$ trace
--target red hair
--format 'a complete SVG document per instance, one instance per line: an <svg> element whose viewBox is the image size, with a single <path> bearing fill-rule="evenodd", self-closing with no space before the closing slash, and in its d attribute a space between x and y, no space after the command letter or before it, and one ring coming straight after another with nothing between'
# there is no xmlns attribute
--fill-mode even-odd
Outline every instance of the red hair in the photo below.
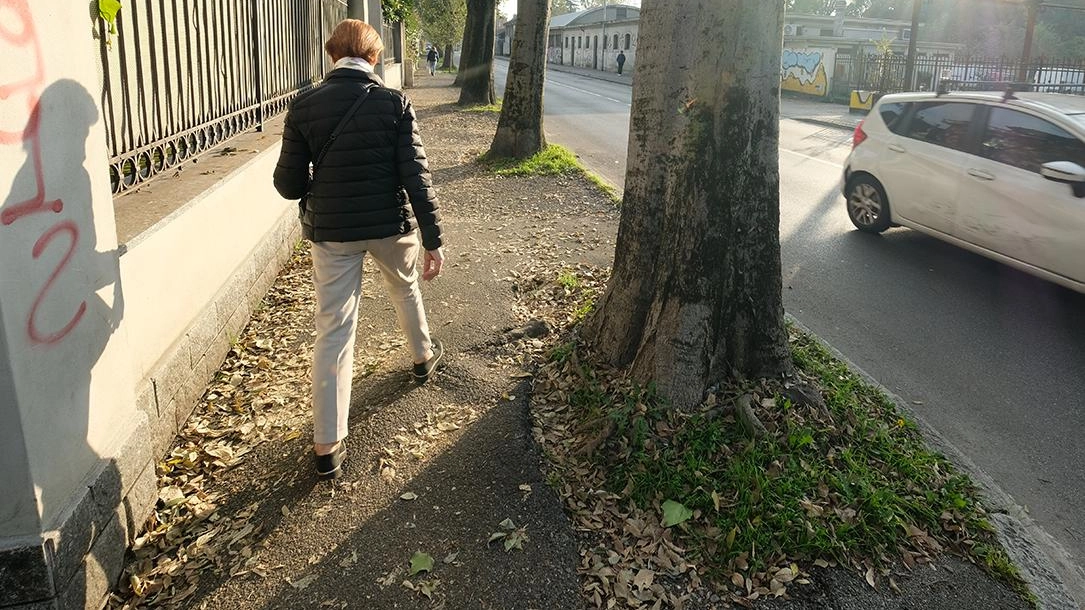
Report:
<svg viewBox="0 0 1085 610"><path fill-rule="evenodd" d="M371 62L375 62L379 54L383 51L384 45L378 32L366 22L354 19L347 19L340 22L335 28L324 46L325 50L334 61L347 57L359 57Z"/></svg>

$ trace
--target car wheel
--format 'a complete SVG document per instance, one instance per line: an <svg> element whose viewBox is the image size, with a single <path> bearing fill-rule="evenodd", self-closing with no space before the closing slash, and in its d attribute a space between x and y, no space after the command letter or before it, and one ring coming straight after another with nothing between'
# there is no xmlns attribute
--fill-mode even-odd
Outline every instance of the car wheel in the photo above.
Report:
<svg viewBox="0 0 1085 610"><path fill-rule="evenodd" d="M881 184L871 176L862 174L854 176L849 182L847 190L847 208L849 217L855 226L860 230L872 233L881 233L891 226L890 210L888 199Z"/></svg>

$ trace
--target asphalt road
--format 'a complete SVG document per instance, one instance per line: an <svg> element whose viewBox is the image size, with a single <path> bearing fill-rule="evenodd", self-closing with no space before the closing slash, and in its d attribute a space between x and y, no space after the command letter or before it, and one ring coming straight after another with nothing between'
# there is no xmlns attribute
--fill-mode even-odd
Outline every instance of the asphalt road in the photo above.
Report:
<svg viewBox="0 0 1085 610"><path fill-rule="evenodd" d="M781 121L781 239L786 308L791 314L896 393L1030 511L1036 521L1068 549L1080 566L1085 556L1085 296L1033 278L905 228L893 229L880 236L861 235L849 223L838 188L841 166L850 148L850 133L787 119ZM586 165L616 185L623 185L631 92L628 86L549 70L545 95L545 127L548 139L577 151ZM505 62L497 62L498 92L503 91Z"/></svg>

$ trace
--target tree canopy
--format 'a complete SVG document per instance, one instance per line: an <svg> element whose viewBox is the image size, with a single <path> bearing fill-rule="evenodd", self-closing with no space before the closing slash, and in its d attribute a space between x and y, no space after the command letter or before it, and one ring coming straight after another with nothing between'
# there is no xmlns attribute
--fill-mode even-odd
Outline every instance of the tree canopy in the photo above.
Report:
<svg viewBox="0 0 1085 610"><path fill-rule="evenodd" d="M417 6L420 17L422 35L425 40L436 44L441 48L459 43L463 35L467 9L465 0L418 0Z"/></svg>

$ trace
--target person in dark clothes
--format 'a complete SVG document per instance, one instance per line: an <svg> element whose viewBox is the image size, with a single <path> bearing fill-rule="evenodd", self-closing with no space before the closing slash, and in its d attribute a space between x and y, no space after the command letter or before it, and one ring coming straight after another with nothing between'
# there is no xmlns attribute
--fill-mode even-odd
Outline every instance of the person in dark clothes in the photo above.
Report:
<svg viewBox="0 0 1085 610"><path fill-rule="evenodd" d="M424 251L421 279L431 280L440 274L444 258L438 205L412 104L402 92L387 88L373 70L383 48L378 32L364 21L348 19L338 24L324 47L335 65L322 84L294 99L285 121L282 150L274 175L274 186L285 199L298 199L304 237L310 240L316 298L316 335L312 368L314 424L314 450L318 477L323 479L338 478L344 460L354 352L364 256L371 255L379 269L412 353L414 379L421 384L432 375L443 353L441 342L431 339L418 283L419 233Z"/></svg>
<svg viewBox="0 0 1085 610"><path fill-rule="evenodd" d="M427 52L426 56L427 66L431 76L435 75L437 64L440 58L440 54L436 46L431 46Z"/></svg>
<svg viewBox="0 0 1085 610"><path fill-rule="evenodd" d="M622 74L624 65L626 60L626 57L622 49L616 57L617 68L617 72L620 76Z"/></svg>

